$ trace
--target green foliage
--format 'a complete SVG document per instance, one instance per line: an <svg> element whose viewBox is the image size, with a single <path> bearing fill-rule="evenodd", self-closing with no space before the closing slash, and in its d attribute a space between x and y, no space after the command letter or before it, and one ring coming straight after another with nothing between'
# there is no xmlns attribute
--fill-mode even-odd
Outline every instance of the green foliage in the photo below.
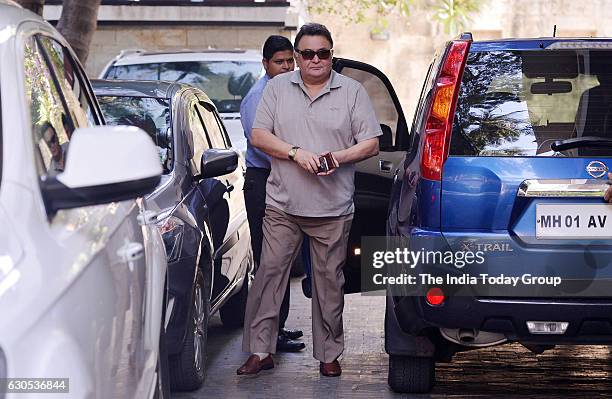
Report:
<svg viewBox="0 0 612 399"><path fill-rule="evenodd" d="M393 13L399 14L407 17L410 13L410 9L415 0L316 0L307 0L307 7L309 12L317 14L324 14L337 15L345 21L349 23L362 23L367 21L366 14L372 10L376 12L377 16L383 17Z"/></svg>
<svg viewBox="0 0 612 399"><path fill-rule="evenodd" d="M435 2L433 18L444 25L445 33L454 35L460 32L467 24L470 20L470 14L478 12L483 0L438 0Z"/></svg>
<svg viewBox="0 0 612 399"><path fill-rule="evenodd" d="M335 15L348 23L359 23L370 22L366 16L370 13L374 14L375 23L374 32L384 30L388 25L386 17L393 14L408 17L413 7L420 7L430 11L433 15L433 19L443 25L446 33L454 35L460 32L470 20L470 15L478 11L484 0L306 0L309 13Z"/></svg>

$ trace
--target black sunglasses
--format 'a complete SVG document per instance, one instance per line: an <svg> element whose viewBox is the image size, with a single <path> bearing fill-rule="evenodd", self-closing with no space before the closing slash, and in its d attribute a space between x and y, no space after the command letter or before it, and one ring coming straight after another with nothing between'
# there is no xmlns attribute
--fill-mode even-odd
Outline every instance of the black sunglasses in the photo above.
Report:
<svg viewBox="0 0 612 399"><path fill-rule="evenodd" d="M330 58L332 51L331 49L320 49L316 51L308 49L304 50L295 49L295 51L299 54L306 60L310 60L314 59L315 55L321 60L326 60Z"/></svg>

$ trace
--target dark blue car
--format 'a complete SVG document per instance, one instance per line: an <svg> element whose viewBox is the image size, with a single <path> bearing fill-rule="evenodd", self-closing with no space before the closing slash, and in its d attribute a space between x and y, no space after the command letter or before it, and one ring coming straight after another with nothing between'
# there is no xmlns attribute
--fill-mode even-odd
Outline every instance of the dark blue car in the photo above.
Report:
<svg viewBox="0 0 612 399"><path fill-rule="evenodd" d="M612 206L603 201L612 150L612 40L547 38L474 42L468 33L446 44L436 55L429 69L410 129L392 87L381 72L363 64L337 59L335 69L361 81L369 92L386 135L382 137L380 155L357 168L355 198L357 210L352 241L354 250L360 236L380 235L382 221L387 221L387 246L400 244L414 252L451 253L454 260L448 263L434 256L414 269L404 270L429 274L433 279L391 288L387 300L385 324L385 347L390 356L388 383L397 392L429 392L435 381L435 362L449 362L457 352L517 341L538 354L559 344L612 344ZM347 287L355 286L358 250L353 252L347 264ZM458 254L476 257L467 265ZM389 198L388 208L382 204Z"/></svg>
<svg viewBox="0 0 612 399"><path fill-rule="evenodd" d="M160 184L146 199L152 214L142 216L156 224L162 234L168 259L165 325L165 340L169 363L171 389L176 390L194 390L202 385L205 375L208 320L218 309L223 324L228 327L242 327L248 290L255 266L250 245L250 236L242 192L244 161L231 147L227 133L214 104L204 92L192 86L180 83L159 81L114 81L94 80L92 84L108 125L136 125L148 133L156 145L164 171Z"/></svg>

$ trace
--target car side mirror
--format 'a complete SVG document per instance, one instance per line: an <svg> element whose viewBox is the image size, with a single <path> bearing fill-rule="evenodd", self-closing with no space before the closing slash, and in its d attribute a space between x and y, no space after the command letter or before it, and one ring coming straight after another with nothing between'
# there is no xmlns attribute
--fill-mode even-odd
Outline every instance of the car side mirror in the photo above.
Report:
<svg viewBox="0 0 612 399"><path fill-rule="evenodd" d="M238 167L238 155L234 150L220 149L209 149L204 151L201 158L201 163L200 167L201 175L196 177L200 179L210 178L224 175L232 172Z"/></svg>
<svg viewBox="0 0 612 399"><path fill-rule="evenodd" d="M41 183L41 190L48 213L52 214L59 210L107 203L137 198L152 192L161 180L162 169L157 149L149 135L139 128L124 126L101 126L76 129L73 134L67 151L66 166L62 173L44 178Z"/></svg>

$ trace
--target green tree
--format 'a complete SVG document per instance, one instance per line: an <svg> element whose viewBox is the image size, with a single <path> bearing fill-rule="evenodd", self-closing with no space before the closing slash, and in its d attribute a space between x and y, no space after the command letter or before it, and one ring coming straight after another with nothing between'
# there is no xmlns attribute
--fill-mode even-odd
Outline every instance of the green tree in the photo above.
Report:
<svg viewBox="0 0 612 399"><path fill-rule="evenodd" d="M441 23L444 27L445 33L450 34L455 34L462 30L470 21L470 14L476 13L480 8L482 1L480 0L438 0L432 3L436 4L433 6L434 15L434 19Z"/></svg>
<svg viewBox="0 0 612 399"><path fill-rule="evenodd" d="M393 13L397 13L404 16L408 16L415 0L306 0L307 7L310 12L317 14L331 14L340 16L345 21L351 23L361 23L367 21L366 14L373 10L379 16L385 16Z"/></svg>
<svg viewBox="0 0 612 399"><path fill-rule="evenodd" d="M433 19L443 25L446 33L455 35L462 30L470 20L470 15L478 11L484 0L305 0L309 12L316 14L330 14L338 16L348 23L362 23L368 21L367 14L374 13L377 26L387 26L386 17L390 15L399 15L407 18L414 7L422 8L432 13Z"/></svg>

